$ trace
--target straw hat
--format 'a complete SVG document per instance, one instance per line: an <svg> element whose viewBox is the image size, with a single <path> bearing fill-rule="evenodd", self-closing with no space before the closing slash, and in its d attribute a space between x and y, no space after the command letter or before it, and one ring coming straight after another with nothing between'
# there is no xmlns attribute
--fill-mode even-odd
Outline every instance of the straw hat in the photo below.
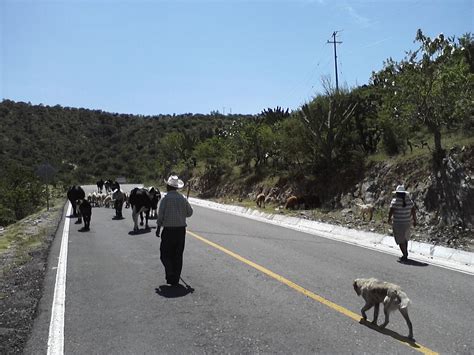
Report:
<svg viewBox="0 0 474 355"><path fill-rule="evenodd" d="M169 180L164 180L165 183L170 186L175 188L180 189L184 186L184 182L178 178L179 177L175 175L171 175L168 179Z"/></svg>
<svg viewBox="0 0 474 355"><path fill-rule="evenodd" d="M397 186L395 191L392 192L394 193L402 193L407 194L408 192L407 190L406 192L404 185L402 184L403 185L399 185Z"/></svg>

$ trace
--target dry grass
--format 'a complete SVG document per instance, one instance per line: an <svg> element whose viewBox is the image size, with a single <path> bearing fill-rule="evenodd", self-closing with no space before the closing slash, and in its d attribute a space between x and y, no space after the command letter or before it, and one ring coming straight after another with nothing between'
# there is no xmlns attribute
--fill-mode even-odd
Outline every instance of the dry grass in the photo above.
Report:
<svg viewBox="0 0 474 355"><path fill-rule="evenodd" d="M49 202L51 203L49 212L45 208L11 225L6 227L4 231L0 234L0 255L4 253L13 251L18 258L24 255L41 245L46 236L52 232L52 230L56 228L56 224L53 225L49 222L58 220L61 215L64 202L64 198L57 198Z"/></svg>
<svg viewBox="0 0 474 355"><path fill-rule="evenodd" d="M389 160L393 160L395 163L399 163L421 157L426 157L427 162L431 161L434 144L433 138L429 135L423 138L425 139L430 147L431 151L427 147L422 148L413 146L413 152L407 146L405 154L401 154L392 157L387 155L385 152L381 151L368 157L368 160L372 162L381 162ZM454 147L462 148L464 146L468 147L474 145L474 136L465 136L458 133L445 133L442 137L442 148L448 150Z"/></svg>

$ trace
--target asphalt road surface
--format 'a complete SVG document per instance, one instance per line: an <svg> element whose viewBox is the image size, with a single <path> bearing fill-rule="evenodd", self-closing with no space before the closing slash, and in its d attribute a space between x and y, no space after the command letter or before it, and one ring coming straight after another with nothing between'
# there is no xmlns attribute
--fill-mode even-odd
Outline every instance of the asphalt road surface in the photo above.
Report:
<svg viewBox="0 0 474 355"><path fill-rule="evenodd" d="M130 209L124 209L124 220L113 220L114 209L94 208L90 232L80 232L74 218L64 217L51 251L45 289L33 331L25 352L45 354L50 343L50 353L82 354L155 354L216 353L243 354L266 353L297 354L320 353L328 354L353 353L473 353L474 349L474 277L470 275L420 263L409 265L398 263L394 256L240 217L194 206L194 215L189 219L181 286L176 288L166 285L163 267L159 259L160 238L155 237L156 220L150 220L151 229L134 235ZM407 341L408 328L400 313L394 311L386 331L359 323L359 312L365 301L353 291L352 280L359 277L373 277L400 284L412 301L409 310L416 342ZM69 225L67 240L67 268L64 276L65 300L62 304L55 297L56 276L64 225L68 219ZM57 309L63 309L63 321L52 309L54 299ZM379 317L379 325L384 319L382 310ZM372 310L368 312L370 321L373 314Z"/></svg>

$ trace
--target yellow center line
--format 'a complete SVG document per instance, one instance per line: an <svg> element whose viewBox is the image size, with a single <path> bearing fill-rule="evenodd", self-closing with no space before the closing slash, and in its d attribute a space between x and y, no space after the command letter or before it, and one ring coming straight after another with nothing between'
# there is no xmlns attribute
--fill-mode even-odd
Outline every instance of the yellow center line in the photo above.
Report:
<svg viewBox="0 0 474 355"><path fill-rule="evenodd" d="M188 230L187 233L199 240L223 252L248 265L286 285L310 298L311 298L348 317L358 322L362 320L361 316L347 309L346 308L328 300L300 286L280 275L275 273L270 270L247 259L213 242ZM415 342L408 342L395 338L401 343L407 345L413 349L425 354L433 355L438 353L422 345Z"/></svg>

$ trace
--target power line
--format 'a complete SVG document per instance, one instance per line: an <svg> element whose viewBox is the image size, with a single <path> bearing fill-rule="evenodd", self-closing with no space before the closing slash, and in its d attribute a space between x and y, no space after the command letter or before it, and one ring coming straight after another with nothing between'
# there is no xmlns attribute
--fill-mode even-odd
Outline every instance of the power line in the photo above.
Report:
<svg viewBox="0 0 474 355"><path fill-rule="evenodd" d="M324 45L323 43L319 50L319 55L317 60L313 61L309 71L304 75L302 80L295 81L288 92L288 98L292 98L296 96L298 89L306 87L309 83L313 81L314 76L317 74L318 70L320 70L328 64L327 60L322 66L323 59L323 52L322 50Z"/></svg>

